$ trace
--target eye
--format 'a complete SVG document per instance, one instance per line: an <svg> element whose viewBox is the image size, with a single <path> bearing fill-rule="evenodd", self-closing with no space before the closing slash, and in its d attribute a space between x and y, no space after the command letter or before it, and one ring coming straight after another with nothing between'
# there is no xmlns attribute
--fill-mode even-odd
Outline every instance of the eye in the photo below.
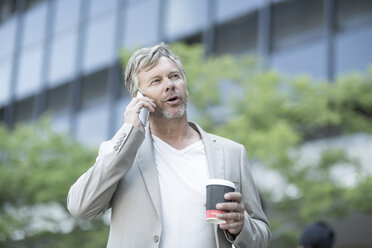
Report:
<svg viewBox="0 0 372 248"><path fill-rule="evenodd" d="M179 79L180 78L178 74L172 74L171 77L171 79Z"/></svg>
<svg viewBox="0 0 372 248"><path fill-rule="evenodd" d="M156 84L160 82L160 79L156 79L152 80L150 84Z"/></svg>

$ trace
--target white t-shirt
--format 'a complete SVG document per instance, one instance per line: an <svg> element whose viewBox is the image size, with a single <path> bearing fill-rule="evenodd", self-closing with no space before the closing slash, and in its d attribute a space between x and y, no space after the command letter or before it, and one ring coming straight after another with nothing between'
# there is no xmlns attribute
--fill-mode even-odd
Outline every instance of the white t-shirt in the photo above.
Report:
<svg viewBox="0 0 372 248"><path fill-rule="evenodd" d="M206 210L203 204L206 200L206 193L205 186L209 176L207 160L203 142L201 141L196 142L181 150L177 150L156 136L152 135L153 139L155 160L157 168L161 197L162 219L163 229L160 244L160 248L191 248L216 248L213 230L213 224L208 223L205 219Z"/></svg>

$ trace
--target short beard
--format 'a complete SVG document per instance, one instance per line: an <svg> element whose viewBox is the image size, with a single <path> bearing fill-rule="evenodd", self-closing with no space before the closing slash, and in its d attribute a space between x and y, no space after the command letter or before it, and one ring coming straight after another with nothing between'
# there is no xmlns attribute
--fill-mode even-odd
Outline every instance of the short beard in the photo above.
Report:
<svg viewBox="0 0 372 248"><path fill-rule="evenodd" d="M161 113L162 113L162 117L163 117L168 120L174 119L178 119L182 117L185 113L186 109L186 105L184 104L183 103L180 107L179 111L175 112L177 113L172 113L164 109L163 109Z"/></svg>
<svg viewBox="0 0 372 248"><path fill-rule="evenodd" d="M179 119L185 115L188 99L186 99L186 101L181 104L179 111L175 112L171 112L165 109L161 109L158 105L155 107L155 112L153 112L154 115L168 120L177 119Z"/></svg>

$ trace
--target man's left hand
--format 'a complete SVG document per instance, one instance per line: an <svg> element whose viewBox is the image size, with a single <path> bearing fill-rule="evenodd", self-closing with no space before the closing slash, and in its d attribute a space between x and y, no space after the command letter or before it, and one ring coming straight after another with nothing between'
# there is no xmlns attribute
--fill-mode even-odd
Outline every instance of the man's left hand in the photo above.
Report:
<svg viewBox="0 0 372 248"><path fill-rule="evenodd" d="M244 206L241 201L242 199L241 194L238 192L231 192L225 194L224 197L227 200L232 200L233 202L218 203L216 207L218 211L219 210L223 210L229 212L227 213L221 214L217 214L217 218L226 220L226 224L220 224L219 227L224 230L226 230L230 233L234 235L238 235L242 229L244 224Z"/></svg>

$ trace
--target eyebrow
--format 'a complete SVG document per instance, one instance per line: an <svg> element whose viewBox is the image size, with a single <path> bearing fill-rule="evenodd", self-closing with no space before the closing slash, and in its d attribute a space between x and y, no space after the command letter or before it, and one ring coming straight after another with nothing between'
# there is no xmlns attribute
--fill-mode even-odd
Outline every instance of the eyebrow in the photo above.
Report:
<svg viewBox="0 0 372 248"><path fill-rule="evenodd" d="M178 70L173 70L175 71L170 71L172 72L168 73L168 75L176 73L180 74L180 71Z"/></svg>

